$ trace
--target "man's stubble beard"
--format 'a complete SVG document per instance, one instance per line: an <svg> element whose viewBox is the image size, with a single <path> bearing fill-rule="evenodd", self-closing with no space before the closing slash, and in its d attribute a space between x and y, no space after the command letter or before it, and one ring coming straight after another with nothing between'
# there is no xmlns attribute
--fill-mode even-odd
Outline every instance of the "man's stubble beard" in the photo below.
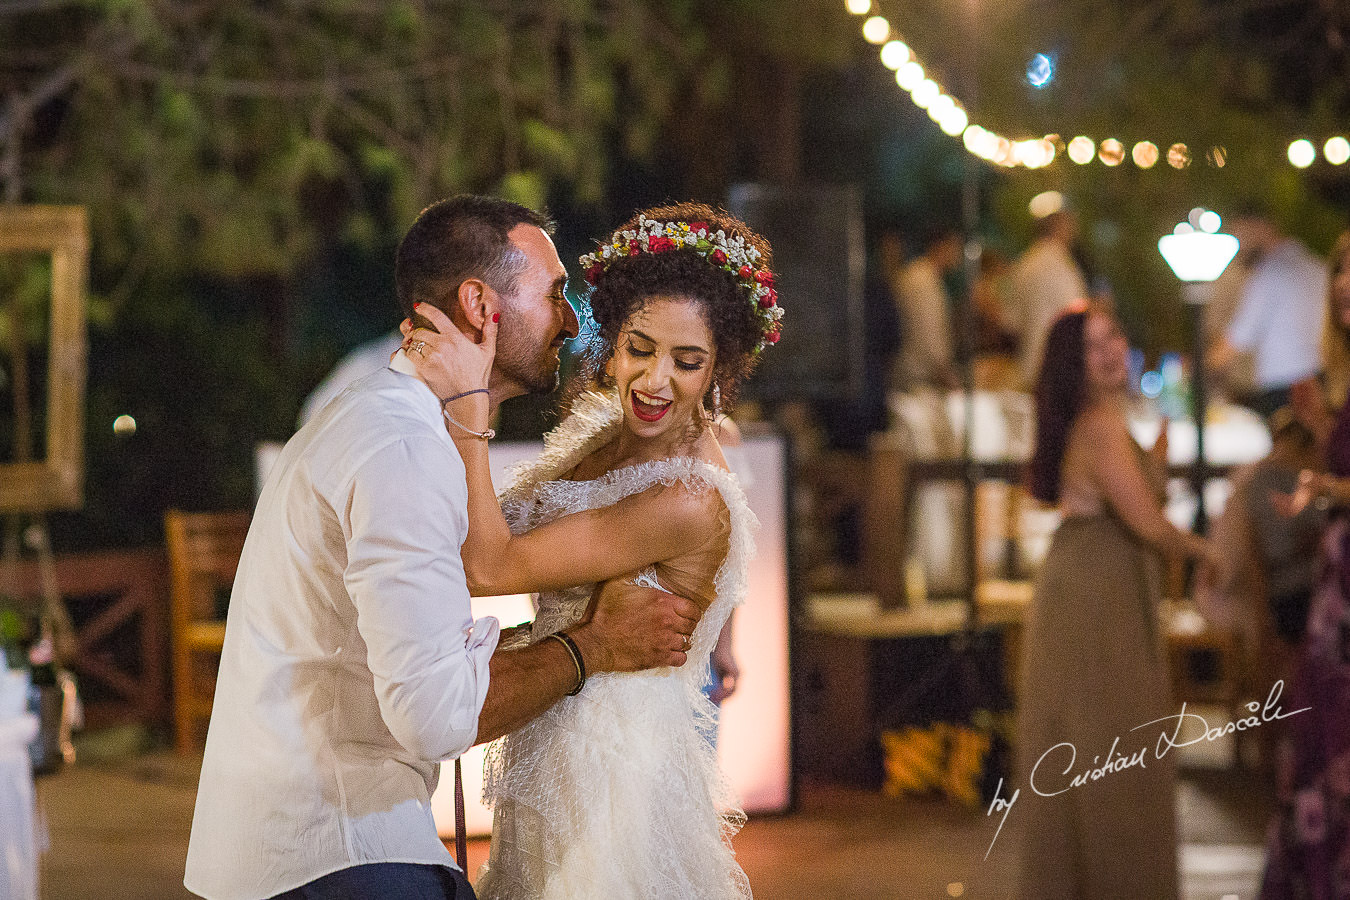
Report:
<svg viewBox="0 0 1350 900"><path fill-rule="evenodd" d="M497 353L494 366L502 376L532 394L548 393L556 389L559 383L559 364L554 359L551 346L554 336L549 336L532 345L528 335L519 333L513 328L503 328L498 337Z"/></svg>

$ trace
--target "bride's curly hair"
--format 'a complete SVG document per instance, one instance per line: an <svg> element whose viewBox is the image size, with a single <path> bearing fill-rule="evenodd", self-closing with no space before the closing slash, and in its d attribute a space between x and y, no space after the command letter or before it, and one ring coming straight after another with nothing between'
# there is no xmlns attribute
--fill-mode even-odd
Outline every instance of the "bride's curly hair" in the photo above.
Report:
<svg viewBox="0 0 1350 900"><path fill-rule="evenodd" d="M714 340L716 353L712 384L703 402L708 412L725 412L734 404L741 382L751 373L759 357L756 351L765 331L754 301L733 273L720 268L693 250L678 249L670 252L636 254L616 260L597 276L589 300L591 316L599 327L581 356L578 388L604 383L606 366L614 356L622 326L656 297L685 297L699 305ZM641 210L613 232L615 237L625 231L637 231L641 219L670 223L706 223L710 232L724 231L728 238L740 237L761 254L763 267L772 266L770 244L737 217L701 203L684 202Z"/></svg>

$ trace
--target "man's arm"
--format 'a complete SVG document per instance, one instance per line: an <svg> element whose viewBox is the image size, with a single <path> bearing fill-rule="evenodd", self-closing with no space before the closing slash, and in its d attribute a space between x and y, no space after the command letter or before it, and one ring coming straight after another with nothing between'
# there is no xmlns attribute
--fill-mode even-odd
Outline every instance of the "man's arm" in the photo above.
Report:
<svg viewBox="0 0 1350 900"><path fill-rule="evenodd" d="M658 590L612 581L599 587L591 618L565 631L579 648L588 676L602 672L626 672L662 666L680 666L686 661L685 636L692 634L701 613L693 602ZM489 686L479 719L476 743L492 740L520 727L545 712L577 685L576 669L567 649L557 640L545 640L521 649L499 650L491 658Z"/></svg>

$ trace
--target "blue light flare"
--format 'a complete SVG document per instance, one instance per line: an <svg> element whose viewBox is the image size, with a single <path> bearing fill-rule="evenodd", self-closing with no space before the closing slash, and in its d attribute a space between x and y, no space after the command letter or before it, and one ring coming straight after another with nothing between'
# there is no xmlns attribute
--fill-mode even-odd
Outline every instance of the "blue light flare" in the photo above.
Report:
<svg viewBox="0 0 1350 900"><path fill-rule="evenodd" d="M1049 85L1054 77L1054 62L1048 54L1038 53L1028 62L1025 75L1029 84L1036 89L1042 89Z"/></svg>

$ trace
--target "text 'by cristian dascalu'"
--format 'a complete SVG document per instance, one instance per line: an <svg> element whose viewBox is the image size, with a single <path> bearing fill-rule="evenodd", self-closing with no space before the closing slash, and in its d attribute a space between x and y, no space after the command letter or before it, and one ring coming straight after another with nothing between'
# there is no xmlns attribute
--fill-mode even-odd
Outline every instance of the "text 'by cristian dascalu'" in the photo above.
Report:
<svg viewBox="0 0 1350 900"><path fill-rule="evenodd" d="M1028 787L1039 797L1054 797L1134 768L1147 768L1149 755L1148 744L1127 756L1116 753L1121 739L1117 735L1105 757L1095 756L1091 765L1077 770L1078 748L1071 742L1061 742L1044 751L1031 769ZM1250 715L1212 727L1202 715L1188 711L1184 702L1179 713L1134 726L1132 732L1156 726L1161 729L1151 755L1152 760L1160 760L1171 750L1221 738L1239 731L1251 730L1269 722L1281 720L1311 709L1311 706L1285 713L1278 704L1285 684L1282 679L1273 685L1264 704L1254 701L1245 705ZM1001 779L985 816L1002 813L998 828L985 854L987 858L1021 793L1021 788L1014 789L1010 797L1003 797L1003 779Z"/></svg>

